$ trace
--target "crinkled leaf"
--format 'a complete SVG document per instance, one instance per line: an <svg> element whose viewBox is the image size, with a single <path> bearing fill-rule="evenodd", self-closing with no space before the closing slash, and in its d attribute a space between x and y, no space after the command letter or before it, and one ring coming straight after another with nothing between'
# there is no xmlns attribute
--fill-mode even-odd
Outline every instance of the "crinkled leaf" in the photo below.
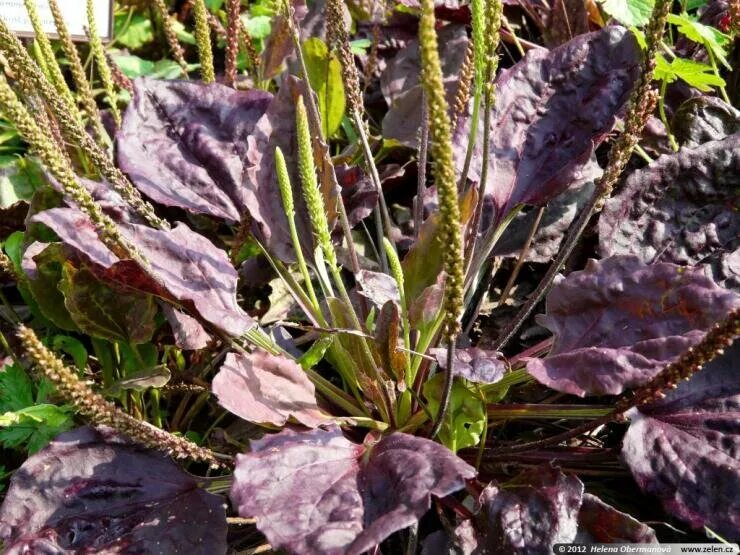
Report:
<svg viewBox="0 0 740 555"><path fill-rule="evenodd" d="M574 272L556 284L547 296L547 314L537 321L555 334L553 345L547 357L530 359L526 368L538 381L554 389L576 395L618 394L627 389L644 384L667 364L675 360L688 348L698 343L715 323L740 306L740 296L717 285L699 269L690 269L667 263L647 265L634 256L615 256L600 261L590 260L583 271Z"/></svg>
<svg viewBox="0 0 740 555"><path fill-rule="evenodd" d="M194 213L203 214L238 222L249 208L249 200L243 179L247 140L272 99L272 95L262 91L239 91L216 83L208 85L191 81L165 81L143 78L134 81L134 98L126 112L121 129L117 136L117 160L121 168L144 194L161 204L183 208Z"/></svg>
<svg viewBox="0 0 740 555"><path fill-rule="evenodd" d="M257 518L257 525L274 547L302 554L361 554L394 533L414 523L430 508L431 496L443 497L464 487L464 481L475 476L475 470L442 446L432 441L396 432L371 446L355 444L346 439L338 428L298 433L290 430L251 443L251 452L238 456L231 497L241 516Z"/></svg>
<svg viewBox="0 0 740 555"><path fill-rule="evenodd" d="M157 230L138 224L120 225L119 230L139 251L150 264L151 277L131 261L118 259L98 238L93 225L85 214L70 208L56 208L34 215L33 221L43 223L52 229L65 244L73 248L104 273L103 277L140 291L150 293L182 303L219 329L236 336L240 335L253 325L252 319L240 309L236 301L237 274L224 252L207 239L181 223L171 230Z"/></svg>
<svg viewBox="0 0 740 555"><path fill-rule="evenodd" d="M664 261L678 264L695 265L714 255L719 262L712 264L712 275L718 281L732 277L722 272L722 266L728 263L728 256L740 246L740 219L736 216L740 205L736 191L740 184L740 134L735 134L722 140L712 141L693 149L681 149L678 153L662 156L647 167L630 174L621 192L607 201L599 221L599 239L601 255L634 254L645 262ZM740 284L740 266L734 281Z"/></svg>
<svg viewBox="0 0 740 555"><path fill-rule="evenodd" d="M477 553L499 553L529 555L537 554L548 555L552 553L552 546L556 543L572 543L576 536L584 486L577 477L564 475L560 470L545 465L525 472L504 487L489 485L480 496L481 510L476 518L479 533Z"/></svg>
<svg viewBox="0 0 740 555"><path fill-rule="evenodd" d="M680 145L690 148L694 148L710 141L723 139L728 136L740 132L740 111L718 98L709 96L698 96L683 102L676 112L671 123L671 129Z"/></svg>
<svg viewBox="0 0 740 555"><path fill-rule="evenodd" d="M315 427L330 420L327 416L321 413L316 403L314 386L298 364L286 357L273 355L260 351L249 353L228 353L223 365L213 380L212 389L220 404L229 411L250 422L272 424L278 426L284 425L290 417L309 427Z"/></svg>
<svg viewBox="0 0 740 555"><path fill-rule="evenodd" d="M622 454L638 484L643 490L660 498L666 510L698 529L706 526L732 542L740 539L740 419L740 374L738 366L740 359L740 343L736 342L735 346L666 396L662 401L629 413L631 424L624 438Z"/></svg>
<svg viewBox="0 0 740 555"><path fill-rule="evenodd" d="M341 65L336 55L330 52L326 44L319 37L312 37L305 41L302 47L310 84L312 89L316 92L323 130L324 137L330 137L339 129L345 110L345 96Z"/></svg>
<svg viewBox="0 0 740 555"><path fill-rule="evenodd" d="M624 105L639 72L640 50L632 34L620 26L608 26L599 31L578 36L561 46L549 51L540 49L530 50L522 61L501 73L496 82L496 101L491 120L491 136L489 156L492 167L487 176L486 194L491 197L496 213L496 222L500 222L518 204L542 205L570 186L589 159L595 146L601 142L612 129L617 115ZM472 181L480 181L483 159L482 147L484 127L481 123L468 176ZM455 152L458 169L462 168L469 133L470 117L455 132Z"/></svg>
<svg viewBox="0 0 740 555"><path fill-rule="evenodd" d="M0 513L0 535L8 554L61 552L152 553L177 552L208 555L226 553L226 522L223 502L220 498L199 488L196 480L163 455L125 442L107 429L80 428L59 436L47 447L27 460L14 474Z"/></svg>
<svg viewBox="0 0 740 555"><path fill-rule="evenodd" d="M486 417L486 399L476 387L457 379L453 384L446 416L438 436L440 441L447 447L454 452L467 447L472 447L478 444L487 422ZM435 417L439 413L440 401L443 397L445 377L444 373L440 372L424 383L423 390L424 396L428 402L428 408Z"/></svg>
<svg viewBox="0 0 740 555"><path fill-rule="evenodd" d="M418 140L418 130L421 123L422 89L420 82L420 56L418 40L414 38L388 64L381 75L380 84L389 109L382 121L383 138L394 139L404 146L416 148ZM459 75L469 40L464 25L450 24L439 30L440 54L446 94L449 104L453 101L458 87Z"/></svg>
<svg viewBox="0 0 740 555"><path fill-rule="evenodd" d="M156 328L155 318L157 311L157 306L152 296L134 291L111 287L99 279L87 268L75 268L71 263L65 263L62 268L62 278L58 289L63 293L66 307L72 319L80 330L91 336L112 341L122 341L135 344L144 343L150 340Z"/></svg>
<svg viewBox="0 0 740 555"><path fill-rule="evenodd" d="M507 369L507 364L499 353L472 347L470 348L456 348L453 364L453 371L455 375L475 383L486 384L492 384L498 382L503 376ZM447 349L441 348L435 348L430 350L435 357L439 366L447 370Z"/></svg>
<svg viewBox="0 0 740 555"><path fill-rule="evenodd" d="M594 495L585 492L578 518L578 532L574 542L583 544L600 543L657 543L657 539L653 529L630 516L609 505Z"/></svg>

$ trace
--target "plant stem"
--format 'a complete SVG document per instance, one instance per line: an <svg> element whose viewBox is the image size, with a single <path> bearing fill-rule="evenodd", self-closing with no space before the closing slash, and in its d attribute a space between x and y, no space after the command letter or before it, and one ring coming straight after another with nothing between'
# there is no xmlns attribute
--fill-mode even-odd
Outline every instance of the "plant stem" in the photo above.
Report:
<svg viewBox="0 0 740 555"><path fill-rule="evenodd" d="M665 79L661 81L660 92L658 103L659 114L662 122L664 125L671 148L675 152L679 151L679 146L671 130L671 128L666 115L664 101L668 82Z"/></svg>
<svg viewBox="0 0 740 555"><path fill-rule="evenodd" d="M450 340L447 351L447 361L445 373L445 380L444 387L436 420L429 436L431 438L436 438L444 423L449 405L452 390L454 382L454 361L456 349L455 341Z"/></svg>
<svg viewBox="0 0 740 555"><path fill-rule="evenodd" d="M512 288L520 272L540 224L546 208L543 206L538 208L535 217L535 219L531 227L527 238L518 258L515 266L505 286L497 303L497 306L501 306L505 303Z"/></svg>

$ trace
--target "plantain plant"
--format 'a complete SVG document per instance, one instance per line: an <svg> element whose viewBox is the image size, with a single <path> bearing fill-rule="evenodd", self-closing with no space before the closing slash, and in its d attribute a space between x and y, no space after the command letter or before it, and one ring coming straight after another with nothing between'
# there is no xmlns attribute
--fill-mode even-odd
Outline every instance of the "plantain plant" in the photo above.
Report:
<svg viewBox="0 0 740 555"><path fill-rule="evenodd" d="M556 543L671 541L678 526L693 537L738 540L737 373L740 318L737 200L740 116L731 104L725 36L700 11L701 22L661 0L641 19L615 2L580 9L572 21L555 5L544 20L538 10L505 10L501 0L471 0L470 9L441 8L432 0L378 6L329 0L325 6L280 2L119 2L113 42L99 40L92 1L86 2L89 44L72 42L60 2L50 1L58 39L46 37L35 1L25 1L36 38L22 41L0 17L0 117L12 136L9 161L0 149L1 234L0 411L1 478L11 475L0 513L0 541L8 553L46 552L331 553L550 553ZM721 98L707 85L678 106L668 93L677 80L661 53L697 55L672 37L675 30L705 48ZM664 509L654 521L675 517L672 528L651 527L627 513L643 493L659 498ZM326 16L325 31L312 25L316 14Z"/></svg>

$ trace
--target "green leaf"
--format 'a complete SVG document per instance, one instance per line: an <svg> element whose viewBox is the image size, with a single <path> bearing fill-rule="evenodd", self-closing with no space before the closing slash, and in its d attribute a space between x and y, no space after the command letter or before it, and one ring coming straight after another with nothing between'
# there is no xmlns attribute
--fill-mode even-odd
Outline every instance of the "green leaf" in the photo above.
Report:
<svg viewBox="0 0 740 555"><path fill-rule="evenodd" d="M67 258L64 246L60 243L52 243L40 253L35 255L33 259L36 263L36 271L34 279L28 279L26 283L42 314L57 327L69 331L79 331L66 306L64 296L58 287L62 276L62 266Z"/></svg>
<svg viewBox="0 0 740 555"><path fill-rule="evenodd" d="M442 443L454 452L467 447L471 447L478 444L486 424L486 406L482 395L477 391L475 386L462 379L456 379L453 385L446 417L438 437ZM438 414L440 402L444 387L445 377L444 372L440 372L424 384L423 391L430 410L434 415Z"/></svg>
<svg viewBox="0 0 740 555"><path fill-rule="evenodd" d="M84 332L95 337L111 340L118 340L130 343L144 343L150 340L155 329L155 318L157 307L152 296L136 292L116 289L97 279L90 270L85 268L77 269L70 263L65 263L62 272L62 279L59 287L64 295L66 308L75 324Z"/></svg>
<svg viewBox="0 0 740 555"><path fill-rule="evenodd" d="M311 346L297 361L302 368L306 370L310 369L317 365L324 357L328 349L332 344L335 339L331 336L324 336L314 342Z"/></svg>
<svg viewBox="0 0 740 555"><path fill-rule="evenodd" d="M44 185L45 181L41 167L32 159L15 157L3 157L3 161L0 165L0 208L7 208L20 201L30 201L35 190Z"/></svg>
<svg viewBox="0 0 740 555"><path fill-rule="evenodd" d="M48 441L59 433L71 427L72 422L69 409L45 403L46 393L40 386L34 402L33 383L24 369L16 365L10 365L0 370L0 442L7 448L16 448L25 444L27 450L32 453L43 447ZM48 389L48 383L42 387Z"/></svg>
<svg viewBox="0 0 740 555"><path fill-rule="evenodd" d="M669 64L662 55L658 55L656 61L655 78L670 83L680 79L701 91L706 92L710 92L714 86L725 86L725 81L720 77L715 74L713 68L709 65L694 61L680 58L674 58Z"/></svg>
<svg viewBox="0 0 740 555"><path fill-rule="evenodd" d="M367 54L367 50L371 47L372 43L370 39L365 38L351 41L350 43L351 53L358 55L363 55Z"/></svg>
<svg viewBox="0 0 740 555"><path fill-rule="evenodd" d="M258 15L251 17L246 14L242 14L241 19L244 24L247 31L253 39L265 39L270 36L272 26L271 23L272 19L271 15Z"/></svg>
<svg viewBox="0 0 740 555"><path fill-rule="evenodd" d="M604 0L602 3L602 8L607 14L626 26L634 26L638 27L646 25L650 18L655 2L654 0Z"/></svg>
<svg viewBox="0 0 740 555"><path fill-rule="evenodd" d="M726 67L731 70L733 69L727 60L725 48L730 44L730 37L711 26L705 25L697 21L687 13L683 13L679 15L673 14L668 14L668 21L676 26L678 31L691 41L704 45L706 49Z"/></svg>
<svg viewBox="0 0 740 555"><path fill-rule="evenodd" d="M21 270L22 250L24 235L23 231L15 231L7 237L4 243L4 250L13 263L16 270Z"/></svg>
<svg viewBox="0 0 740 555"><path fill-rule="evenodd" d="M142 13L134 13L130 20L128 12L122 12L115 15L114 26L114 34L116 43L135 50L154 40L154 34L152 28L151 19Z"/></svg>
<svg viewBox="0 0 740 555"><path fill-rule="evenodd" d="M185 26L177 19L173 18L172 21L174 30L177 37L179 41L185 44L194 45L196 44L196 40L192 32L187 31Z"/></svg>
<svg viewBox="0 0 740 555"><path fill-rule="evenodd" d="M319 111L321 116L324 136L329 138L339 129L345 110L345 96L340 63L336 56L329 52L327 45L321 39L313 37L304 42L303 49L309 81L318 98Z"/></svg>
<svg viewBox="0 0 740 555"><path fill-rule="evenodd" d="M30 455L42 448L54 437L72 426L72 420L69 413L69 409L49 404L32 405L16 411L0 414L0 442L7 448L20 447L24 442Z"/></svg>
<svg viewBox="0 0 740 555"><path fill-rule="evenodd" d="M17 365L9 365L0 370L0 412L16 411L34 404L33 389L33 384L24 369Z"/></svg>
<svg viewBox="0 0 740 555"><path fill-rule="evenodd" d="M79 370L83 370L86 367L88 356L87 350L81 342L75 338L67 335L55 335L52 341L52 345L55 350L60 350L66 353L72 357L75 363L75 365Z"/></svg>

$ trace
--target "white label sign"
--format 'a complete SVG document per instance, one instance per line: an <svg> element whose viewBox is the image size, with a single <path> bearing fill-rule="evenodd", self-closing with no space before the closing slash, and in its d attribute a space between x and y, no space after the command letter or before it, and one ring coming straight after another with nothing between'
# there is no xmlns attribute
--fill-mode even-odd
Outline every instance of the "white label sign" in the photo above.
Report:
<svg viewBox="0 0 740 555"><path fill-rule="evenodd" d="M69 31L75 40L86 40L87 36L85 30L88 26L86 10L86 0L57 0ZM23 0L0 0L0 16L12 31L22 35L33 35L33 29L25 7ZM97 29L100 36L105 39L110 39L112 31L113 0L93 0ZM47 0L36 0L36 6L44 31L51 36L56 36L56 28Z"/></svg>

